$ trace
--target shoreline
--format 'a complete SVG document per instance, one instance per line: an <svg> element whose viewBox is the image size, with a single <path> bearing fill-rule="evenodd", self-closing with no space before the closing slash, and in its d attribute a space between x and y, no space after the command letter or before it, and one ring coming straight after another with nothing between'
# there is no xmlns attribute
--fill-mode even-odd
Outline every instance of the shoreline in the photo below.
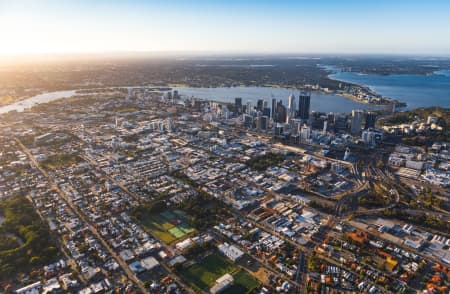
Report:
<svg viewBox="0 0 450 294"><path fill-rule="evenodd" d="M397 107L406 107L409 105L405 102L403 102L398 100L394 98L386 97L378 93L374 90L369 87L369 86L357 84L337 79L333 78L330 77L330 75L337 73L333 71L330 71L330 74L327 75L327 78L331 80L340 82L345 83L351 85L355 87L358 87L364 91L368 94L381 98L382 99L389 100L393 103L386 103L378 104L365 101L360 99L356 96L352 94L348 93L336 93L336 95L350 99L356 102L357 102L368 105L381 106L387 107L392 105L393 104Z"/></svg>
<svg viewBox="0 0 450 294"><path fill-rule="evenodd" d="M335 95L343 97L359 103L367 105L371 105L385 107L391 106L393 104L378 104L372 103L362 100L361 100L356 96L351 94L343 93L336 93Z"/></svg>
<svg viewBox="0 0 450 294"><path fill-rule="evenodd" d="M6 103L2 102L0 102L0 107L3 107L17 103L18 103L25 100L33 97L36 96L48 93L52 93L52 91L47 92L45 91L41 91L41 92L34 94L26 96L19 97L15 98L9 99L10 101ZM0 99L6 97L1 96L0 95Z"/></svg>
<svg viewBox="0 0 450 294"><path fill-rule="evenodd" d="M312 92L327 95L333 95L342 97L363 105L371 105L377 107L386 107L391 104L376 104L361 100L353 95L344 93L339 93L336 91L327 91L320 89L313 89L304 87L298 88L300 87L277 85L266 85L259 86L246 86L242 85L238 86L222 87L207 87L211 89L228 88L239 88L254 87L280 89L293 90L300 91L304 90L308 90ZM185 88L183 87L174 87L174 84L167 84L164 86L160 85L156 86L153 85L149 86L114 86L106 87L84 88L73 89L69 90L57 91L43 91L36 95L30 96L21 97L21 99L8 104L0 105L0 108L7 107L17 104L21 105L21 101L26 101L27 99L31 99L37 96L42 95L50 94L58 92L75 91L74 95L79 94L83 95L82 91L92 91L106 89L134 88L150 87L152 88L165 89L162 91L168 91L173 90L177 88ZM61 97L59 98L53 99L50 101L62 99L68 97ZM206 88L204 87L186 87L189 88ZM34 104L27 107L24 108L30 108L34 106ZM42 104L40 103L34 103L37 104ZM3 113L8 113L8 111Z"/></svg>

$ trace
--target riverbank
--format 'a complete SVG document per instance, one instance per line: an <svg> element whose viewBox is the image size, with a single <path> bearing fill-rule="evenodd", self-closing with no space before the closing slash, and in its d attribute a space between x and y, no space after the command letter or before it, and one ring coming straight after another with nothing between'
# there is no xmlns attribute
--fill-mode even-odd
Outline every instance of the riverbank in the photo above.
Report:
<svg viewBox="0 0 450 294"><path fill-rule="evenodd" d="M394 100L392 100L392 103L374 103L361 99L355 95L354 95L347 93L337 93L336 95L349 99L353 101L367 105L373 105L383 107L392 107L392 104L395 103L396 107L405 107L407 106L406 103L401 102ZM383 98L386 99L386 97Z"/></svg>
<svg viewBox="0 0 450 294"><path fill-rule="evenodd" d="M328 78L345 83L357 85L367 88L384 98L393 97L397 107L402 107L406 110L424 107L437 106L446 108L450 107L450 71L438 71L431 75L415 75L411 74L391 75L384 76L378 75L363 75L353 72L330 71Z"/></svg>
<svg viewBox="0 0 450 294"><path fill-rule="evenodd" d="M16 103L18 103L24 100L28 99L37 95L43 94L46 92L42 91L38 91L38 92L31 93L31 94L18 97L19 96L15 96L8 94L0 95L0 107L7 106Z"/></svg>

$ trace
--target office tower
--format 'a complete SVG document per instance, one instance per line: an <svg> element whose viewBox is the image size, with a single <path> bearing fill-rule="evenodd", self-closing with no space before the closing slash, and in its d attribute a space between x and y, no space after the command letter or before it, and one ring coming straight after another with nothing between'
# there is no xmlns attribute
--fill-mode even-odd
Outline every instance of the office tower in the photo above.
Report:
<svg viewBox="0 0 450 294"><path fill-rule="evenodd" d="M364 111L362 110L353 110L352 113L351 125L350 129L350 133L353 135L360 135L361 131L362 124L364 116Z"/></svg>
<svg viewBox="0 0 450 294"><path fill-rule="evenodd" d="M335 132L342 132L346 131L347 127L347 116L344 114L335 114L333 118L334 118L334 124Z"/></svg>
<svg viewBox="0 0 450 294"><path fill-rule="evenodd" d="M281 99L278 103L277 101L276 110L277 110L276 115L276 122L281 123L285 123L287 114L286 107L282 105L282 101Z"/></svg>
<svg viewBox="0 0 450 294"><path fill-rule="evenodd" d="M263 103L263 108L268 108L268 103L265 99Z"/></svg>
<svg viewBox="0 0 450 294"><path fill-rule="evenodd" d="M327 132L328 121L326 120L325 119L323 127L322 133L324 136Z"/></svg>
<svg viewBox="0 0 450 294"><path fill-rule="evenodd" d="M298 119L292 119L291 122L291 134L297 135L298 134L299 134L302 124L302 120Z"/></svg>
<svg viewBox="0 0 450 294"><path fill-rule="evenodd" d="M271 116L274 121L276 118L276 112L277 114L276 107L277 103L275 98L273 98L272 101L272 109L271 107L272 112L272 116Z"/></svg>
<svg viewBox="0 0 450 294"><path fill-rule="evenodd" d="M253 109L252 110L252 105L251 101L248 101L247 104L247 108L246 110L247 114L251 114L251 113Z"/></svg>
<svg viewBox="0 0 450 294"><path fill-rule="evenodd" d="M306 140L310 139L311 135L311 128L306 125L303 125L301 128L300 133L301 139L305 141Z"/></svg>
<svg viewBox="0 0 450 294"><path fill-rule="evenodd" d="M376 118L377 118L377 114L374 112L368 111L370 112L367 112L365 123L364 129L375 128Z"/></svg>
<svg viewBox="0 0 450 294"><path fill-rule="evenodd" d="M310 106L310 102L311 96L310 92L307 92L303 91L300 93L299 100L298 116L300 119L307 120L309 119Z"/></svg>
<svg viewBox="0 0 450 294"><path fill-rule="evenodd" d="M257 116L254 120L255 121L255 125L258 130L261 130L261 116Z"/></svg>
<svg viewBox="0 0 450 294"><path fill-rule="evenodd" d="M295 97L292 93L288 98L288 104L287 117L287 121L285 122L289 123L289 120L295 117L295 108L296 110L295 101Z"/></svg>
<svg viewBox="0 0 450 294"><path fill-rule="evenodd" d="M258 99L257 104L257 109L258 111L262 111L263 110L263 106L264 100L262 99Z"/></svg>
<svg viewBox="0 0 450 294"><path fill-rule="evenodd" d="M246 126L250 128L254 127L253 126L253 120L254 120L253 116L246 114L243 115L243 119L245 126Z"/></svg>
<svg viewBox="0 0 450 294"><path fill-rule="evenodd" d="M283 124L277 123L275 127L274 128L274 132L276 136L281 136L283 132Z"/></svg>
<svg viewBox="0 0 450 294"><path fill-rule="evenodd" d="M267 130L269 126L269 117L265 115L260 117L260 129L263 130Z"/></svg>
<svg viewBox="0 0 450 294"><path fill-rule="evenodd" d="M326 120L326 117L324 113L313 111L311 111L309 118L309 125L314 129L322 129L323 127L324 120Z"/></svg>
<svg viewBox="0 0 450 294"><path fill-rule="evenodd" d="M236 97L235 100L235 108L238 113L241 113L242 111L242 98L238 97Z"/></svg>
<svg viewBox="0 0 450 294"><path fill-rule="evenodd" d="M179 95L179 94L178 90L174 90L173 93L173 99L176 100L180 98Z"/></svg>
<svg viewBox="0 0 450 294"><path fill-rule="evenodd" d="M263 115L269 117L270 117L271 113L271 109L267 107L264 107L262 113L263 111Z"/></svg>

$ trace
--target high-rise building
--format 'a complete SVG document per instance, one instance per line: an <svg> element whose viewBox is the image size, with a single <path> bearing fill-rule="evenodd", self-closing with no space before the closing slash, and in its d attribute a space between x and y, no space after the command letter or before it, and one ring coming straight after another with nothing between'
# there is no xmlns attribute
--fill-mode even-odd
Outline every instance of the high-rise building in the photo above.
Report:
<svg viewBox="0 0 450 294"><path fill-rule="evenodd" d="M283 131L284 127L283 129L283 124L277 123L274 128L274 132L276 136L278 136L282 135Z"/></svg>
<svg viewBox="0 0 450 294"><path fill-rule="evenodd" d="M307 120L309 119L310 106L310 102L311 96L310 92L307 92L303 91L300 93L299 100L298 116L300 119Z"/></svg>
<svg viewBox="0 0 450 294"><path fill-rule="evenodd" d="M245 126L246 126L250 128L254 127L253 126L253 122L254 120L253 116L246 114L243 115L243 119Z"/></svg>
<svg viewBox="0 0 450 294"><path fill-rule="evenodd" d="M301 127L300 134L302 140L306 140L310 139L311 135L311 128L309 126L305 125L304 125Z"/></svg>
<svg viewBox="0 0 450 294"><path fill-rule="evenodd" d="M242 111L242 98L238 97L236 97L235 100L235 108L238 113L241 113Z"/></svg>
<svg viewBox="0 0 450 294"><path fill-rule="evenodd" d="M271 109L267 107L264 107L262 112L264 116L270 117L271 113Z"/></svg>
<svg viewBox="0 0 450 294"><path fill-rule="evenodd" d="M352 110L352 116L350 129L350 133L353 135L360 135L361 133L361 129L364 116L364 111L362 110Z"/></svg>
<svg viewBox="0 0 450 294"><path fill-rule="evenodd" d="M253 110L251 101L247 101L247 106L246 110L247 114L251 114L251 113Z"/></svg>
<svg viewBox="0 0 450 294"><path fill-rule="evenodd" d="M262 99L258 99L257 104L257 111L262 111L263 109L264 100Z"/></svg>
<svg viewBox="0 0 450 294"><path fill-rule="evenodd" d="M283 104L282 106L282 101L281 99L278 103L277 101L276 108L277 112L276 113L276 122L280 123L284 123L286 120L287 113L286 108Z"/></svg>
<svg viewBox="0 0 450 294"><path fill-rule="evenodd" d="M366 117L364 129L374 128L376 123L377 115L375 112L369 111L368 113L367 111Z"/></svg>
<svg viewBox="0 0 450 294"><path fill-rule="evenodd" d="M174 100L178 100L179 98L179 94L178 90L174 90L173 93L173 98Z"/></svg>
<svg viewBox="0 0 450 294"><path fill-rule="evenodd" d="M289 123L289 120L295 117L296 106L295 105L295 97L292 93L288 98L288 102L287 117L287 121L285 122Z"/></svg>
<svg viewBox="0 0 450 294"><path fill-rule="evenodd" d="M277 102L275 98L272 98L272 106L271 110L272 110L271 116L274 121L276 119L276 115L277 111L276 110Z"/></svg>
<svg viewBox="0 0 450 294"><path fill-rule="evenodd" d="M263 130L267 130L269 126L269 117L265 115L264 115L260 117L260 129Z"/></svg>
<svg viewBox="0 0 450 294"><path fill-rule="evenodd" d="M333 116L334 122L335 133L336 131L337 133L346 131L347 127L347 115L343 114L336 114Z"/></svg>

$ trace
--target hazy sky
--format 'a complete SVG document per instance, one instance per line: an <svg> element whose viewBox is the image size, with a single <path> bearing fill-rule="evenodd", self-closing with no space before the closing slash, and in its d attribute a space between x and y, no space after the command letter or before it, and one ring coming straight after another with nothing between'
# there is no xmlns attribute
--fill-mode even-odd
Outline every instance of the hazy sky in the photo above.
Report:
<svg viewBox="0 0 450 294"><path fill-rule="evenodd" d="M267 1L263 0L247 1L193 1L170 0L158 1L107 0L103 1L68 0L46 1L0 0L0 54L13 54L59 52L179 51L230 53L397 53L450 54L450 0L375 0L325 0Z"/></svg>

